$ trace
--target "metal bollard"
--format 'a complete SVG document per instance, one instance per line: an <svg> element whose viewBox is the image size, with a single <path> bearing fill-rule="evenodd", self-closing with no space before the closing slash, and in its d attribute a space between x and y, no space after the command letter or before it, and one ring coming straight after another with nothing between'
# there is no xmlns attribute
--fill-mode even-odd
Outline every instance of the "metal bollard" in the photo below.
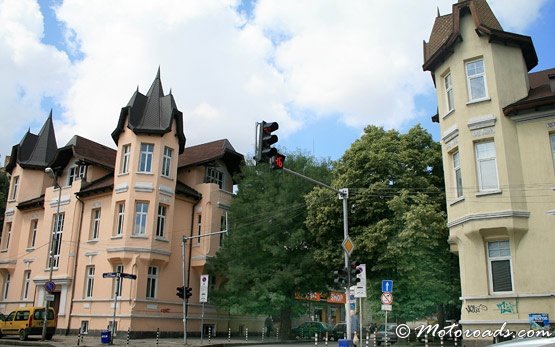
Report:
<svg viewBox="0 0 555 347"><path fill-rule="evenodd" d="M156 341L156 346L160 345L159 344L159 334L160 336L159 332L159 328L157 328Z"/></svg>
<svg viewBox="0 0 555 347"><path fill-rule="evenodd" d="M228 342L230 342L231 338L231 328L228 328Z"/></svg>
<svg viewBox="0 0 555 347"><path fill-rule="evenodd" d="M248 341L248 327L245 328L245 333L246 341Z"/></svg>
<svg viewBox="0 0 555 347"><path fill-rule="evenodd" d="M127 333L126 342L126 346L129 346L130 334L130 329L128 326Z"/></svg>

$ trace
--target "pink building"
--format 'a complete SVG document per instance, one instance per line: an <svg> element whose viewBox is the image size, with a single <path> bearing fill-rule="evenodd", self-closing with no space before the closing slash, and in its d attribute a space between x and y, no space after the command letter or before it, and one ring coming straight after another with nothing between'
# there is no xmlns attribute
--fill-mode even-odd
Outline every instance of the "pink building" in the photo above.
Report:
<svg viewBox="0 0 555 347"><path fill-rule="evenodd" d="M121 332L129 330L134 335L155 334L157 327L165 335L183 335L183 301L176 296L176 288L182 286L183 263L182 248L184 237L200 236L186 242L185 257L188 282L193 291L188 308L188 332L200 333L201 309L199 302L199 282L207 259L215 254L224 235L202 236L225 229L226 213L232 199L233 179L244 159L226 139L186 148L182 114L177 108L172 94L164 95L159 71L147 94L136 91L127 105L122 108L112 136L118 148L113 149L76 135L63 147L57 148L51 113L38 135L27 132L19 144L14 146L6 169L11 179L0 247L0 312L8 313L17 307L30 305L43 306L46 298L45 283L54 282L52 305L58 314L58 333L82 331L98 332L107 328L115 315L116 329ZM262 322L258 317L233 316L219 310L208 301L204 310L204 328L212 327L215 332L240 331L244 326L254 331L261 330ZM136 279L116 280L102 275L114 272L136 275ZM50 267L48 251L50 243L53 250Z"/></svg>

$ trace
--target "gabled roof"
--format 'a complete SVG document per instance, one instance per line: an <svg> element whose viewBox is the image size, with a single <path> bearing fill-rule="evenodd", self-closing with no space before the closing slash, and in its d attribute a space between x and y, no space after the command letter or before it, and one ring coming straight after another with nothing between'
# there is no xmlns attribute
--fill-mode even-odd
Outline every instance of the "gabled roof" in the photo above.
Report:
<svg viewBox="0 0 555 347"><path fill-rule="evenodd" d="M218 160L224 161L232 176L240 171L240 166L244 159L243 155L235 151L231 143L226 139L219 140L199 145L186 148L185 149L184 153L179 156L178 165L179 169L191 166L202 165Z"/></svg>
<svg viewBox="0 0 555 347"><path fill-rule="evenodd" d="M114 170L117 152L113 149L100 144L80 136L75 135L65 146L59 149L54 160L51 165L53 167L66 167L72 157L85 163L89 163L101 166L109 170Z"/></svg>
<svg viewBox="0 0 555 347"><path fill-rule="evenodd" d="M24 136L19 144L12 147L11 157L9 162L6 166L6 171L10 173L17 164L24 168L41 170L47 167L54 157L57 150L57 146L52 119L52 110L47 119L43 125L38 135L34 135L28 131Z"/></svg>
<svg viewBox="0 0 555 347"><path fill-rule="evenodd" d="M555 88L551 86L555 84L555 68L544 70L529 74L530 88L528 96L518 101L503 108L503 111L506 116L510 116L515 115L522 111L532 109L537 109L543 107L550 107L555 108Z"/></svg>
<svg viewBox="0 0 555 347"><path fill-rule="evenodd" d="M179 154L183 152L186 140L183 131L183 115L177 108L175 101L172 94L164 95L162 84L160 77L160 70L159 68L156 77L146 95L144 95L137 90L135 91L126 107L122 108L116 129L110 134L117 145L120 134L127 118L127 127L132 130L135 134L155 134L162 135L171 131L172 126L172 122L175 118L176 124L176 133L179 143Z"/></svg>
<svg viewBox="0 0 555 347"><path fill-rule="evenodd" d="M434 71L437 65L446 59L453 51L455 45L463 39L460 30L460 26L461 18L467 14L471 14L475 24L477 35L488 35L490 42L498 42L503 44L517 46L521 48L529 72L536 65L538 61L531 37L516 34L504 31L488 4L485 0L463 0L453 5L453 10L451 14L436 17L432 31L428 42L423 42L424 63L422 68L426 71Z"/></svg>

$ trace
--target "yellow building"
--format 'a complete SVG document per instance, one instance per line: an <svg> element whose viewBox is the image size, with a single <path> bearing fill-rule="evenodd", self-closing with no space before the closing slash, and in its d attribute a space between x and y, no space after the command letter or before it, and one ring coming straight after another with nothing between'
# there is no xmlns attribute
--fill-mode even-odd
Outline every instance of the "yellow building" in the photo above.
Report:
<svg viewBox="0 0 555 347"><path fill-rule="evenodd" d="M244 159L226 139L186 148L182 114L177 108L172 94L164 95L159 72L146 95L136 91L127 105L122 108L112 136L117 146L115 150L75 135L67 145L57 149L51 113L38 135L27 133L19 144L14 146L6 170L11 178L9 194L0 246L0 276L2 281L0 311L7 313L20 306L31 305L44 306L47 282L54 282L52 306L58 311L58 332L98 332L110 326L114 313L117 331L130 331L134 336L155 334L157 327L166 336L183 334L183 301L175 295L182 282L184 257L186 264L187 282L193 293L188 306L188 332L199 334L201 322L201 305L199 301L199 283L207 258L214 255L224 235L202 236L225 229L226 213L232 200L233 178ZM254 317L234 317L225 312L220 312L208 301L204 309L204 329L227 334L229 327L234 333L245 327L261 332L263 320ZM125 278L120 282L102 274L114 272L136 275L136 279ZM197 236L185 242L185 258L182 254L183 237ZM50 264L48 253L50 243L53 251Z"/></svg>
<svg viewBox="0 0 555 347"><path fill-rule="evenodd" d="M554 245L555 203L553 199L555 186L555 69L529 73L537 64L537 55L530 37L504 31L485 0L465 0L453 5L451 14L437 16L428 42L424 42L424 70L431 73L437 91L438 114L432 118L440 125L448 211L449 243L452 251L459 256L462 296L461 322L464 329L475 330L498 329L506 322L509 330L530 329L529 314L545 314L555 320L555 271L552 265L555 260Z"/></svg>

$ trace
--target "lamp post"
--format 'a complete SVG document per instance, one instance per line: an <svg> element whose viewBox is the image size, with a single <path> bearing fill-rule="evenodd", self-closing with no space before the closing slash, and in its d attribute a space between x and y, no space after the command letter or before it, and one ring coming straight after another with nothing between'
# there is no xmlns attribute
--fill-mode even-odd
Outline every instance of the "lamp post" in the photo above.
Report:
<svg viewBox="0 0 555 347"><path fill-rule="evenodd" d="M62 189L58 182L58 174L55 170L50 167L45 168L45 172L48 176L54 180L54 187L58 189L58 196L56 212L55 218L53 222L52 231L49 236L48 250L48 254L49 278L48 282L52 282L53 270L53 251L52 247L53 237L55 233L57 225L60 221L60 217L59 215L60 211L61 193ZM47 326L48 316L49 301L47 299L46 286L45 284L44 305L44 314L42 334L42 340L46 339Z"/></svg>

